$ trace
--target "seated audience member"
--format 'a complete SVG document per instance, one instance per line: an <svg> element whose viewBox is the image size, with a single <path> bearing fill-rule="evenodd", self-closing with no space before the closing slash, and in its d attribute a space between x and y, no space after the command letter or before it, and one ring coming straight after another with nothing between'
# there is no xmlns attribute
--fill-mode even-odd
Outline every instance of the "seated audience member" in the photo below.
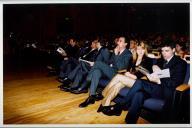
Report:
<svg viewBox="0 0 192 128"><path fill-rule="evenodd" d="M133 56L133 60L135 60L136 56L136 48L138 41L135 39L130 39L130 42L129 49Z"/></svg>
<svg viewBox="0 0 192 128"><path fill-rule="evenodd" d="M89 55L90 56L86 55L88 56L80 59L91 61L89 62L80 61L79 65L70 73L63 83L63 86L61 86L61 90L66 91L73 91L75 93L81 93L81 91L85 91L80 88L79 90L79 85L84 77L85 77L90 70L93 65L95 61L100 61L106 64L109 59L110 54L107 48L103 47L101 41L98 39L94 39L92 43L92 48L97 49L97 53L95 54L90 54L93 51L90 51ZM69 85L70 84L72 85Z"/></svg>
<svg viewBox="0 0 192 128"><path fill-rule="evenodd" d="M164 37L160 34L156 35L156 36L152 44L152 48L154 49L158 49L161 45L163 38Z"/></svg>
<svg viewBox="0 0 192 128"><path fill-rule="evenodd" d="M109 51L114 51L112 50L116 47L118 39L120 38L116 37L113 41L107 43L107 49L108 47Z"/></svg>
<svg viewBox="0 0 192 128"><path fill-rule="evenodd" d="M133 86L130 89L125 99L126 101L123 103L116 104L112 106L107 110L109 111L105 111L105 114L110 115L115 115L120 114L123 108L127 108L129 112L128 113L125 119L126 123L136 123L139 117L144 101L145 100L150 97L155 98L164 99L165 101L165 106L164 108L166 115L167 113L166 117L171 118L171 115L173 115L173 113L171 110L172 104L175 88L179 85L183 83L186 71L186 62L179 57L175 56L175 44L170 42L171 43L163 43L161 49L162 54L163 58L162 58L156 63L158 64L153 66L153 70L155 71L163 69L169 69L170 73L170 77L164 78L160 78L156 75L150 75L152 74L147 75L149 81L138 79L134 82Z"/></svg>
<svg viewBox="0 0 192 128"><path fill-rule="evenodd" d="M116 97L120 90L126 86L127 87L131 88L136 80L141 78L145 75L138 71L136 68L141 66L142 67L146 69L151 73L152 71L153 60L151 58L147 57L147 49L146 44L142 41L141 41L137 44L136 53L137 53L136 60L134 60L134 64L131 70L132 70L131 72L127 72L123 75L124 74L118 74L113 77L113 78L103 91L102 93L104 97L104 98L101 103L101 105L98 110L98 112L105 111L106 108L109 108L106 106L110 106L111 105L111 101Z"/></svg>
<svg viewBox="0 0 192 128"><path fill-rule="evenodd" d="M184 42L176 42L175 55L179 56L179 57L183 58L185 57L183 56L187 54L186 47Z"/></svg>
<svg viewBox="0 0 192 128"><path fill-rule="evenodd" d="M96 46L96 42L94 40L91 44L90 49L89 46L85 47L82 47L80 50L80 54L81 52L80 58L88 61L94 61L97 55L98 51ZM57 87L61 88L61 90L65 87L69 87L68 85L70 84L72 80L71 80L67 77L72 75L69 74L73 74L75 73L80 69L81 69L82 66L85 66L84 68L88 68L86 66L89 65L89 64L81 62L77 62L80 63L74 68L76 69L74 69L67 75L61 80L63 81L59 81L64 84L61 85Z"/></svg>
<svg viewBox="0 0 192 128"><path fill-rule="evenodd" d="M134 38L130 39L129 44L129 50L132 54L132 63L130 63L131 65L128 66L130 67L134 66L132 64L134 64L134 62L136 59L137 54L136 53L136 49L138 42L138 40L136 39L132 39Z"/></svg>
<svg viewBox="0 0 192 128"><path fill-rule="evenodd" d="M84 102L79 105L79 107L85 107L89 105L89 104L93 104L95 101L96 100L101 100L99 99L103 97L97 97L96 94L96 90L98 86L99 81L102 76L104 76L110 79L116 74L118 70L126 69L128 66L132 57L132 56L131 52L127 49L126 48L127 43L126 42L125 37L120 37L117 43L117 45L110 59L108 64L105 63L100 61L96 61L93 66L86 79L88 81L84 84L89 85L90 85L90 89L89 96Z"/></svg>
<svg viewBox="0 0 192 128"><path fill-rule="evenodd" d="M69 40L69 44L70 45L66 46L65 50L67 55L64 55L64 58L62 62L61 61L60 70L59 79L57 79L61 82L63 82L63 80L74 68L78 63L78 59L79 47L77 46L77 42L72 38L70 39Z"/></svg>

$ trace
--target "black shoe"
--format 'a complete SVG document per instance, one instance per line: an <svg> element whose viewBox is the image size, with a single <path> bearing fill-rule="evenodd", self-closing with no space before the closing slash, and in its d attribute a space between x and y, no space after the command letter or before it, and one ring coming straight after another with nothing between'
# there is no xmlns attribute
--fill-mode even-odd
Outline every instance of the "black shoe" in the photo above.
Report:
<svg viewBox="0 0 192 128"><path fill-rule="evenodd" d="M58 88L62 88L66 86L62 84L58 86Z"/></svg>
<svg viewBox="0 0 192 128"><path fill-rule="evenodd" d="M71 93L76 94L87 93L89 91L87 89L77 88L79 89L71 90Z"/></svg>
<svg viewBox="0 0 192 128"><path fill-rule="evenodd" d="M65 79L59 79L57 80L67 86L68 85L72 83L73 82L69 79L67 78L63 78Z"/></svg>
<svg viewBox="0 0 192 128"><path fill-rule="evenodd" d="M98 109L97 112L101 112L103 109L103 108L102 104L101 104Z"/></svg>
<svg viewBox="0 0 192 128"><path fill-rule="evenodd" d="M78 89L76 88L78 87L73 88L75 87L71 87L70 89L70 93L71 92Z"/></svg>
<svg viewBox="0 0 192 128"><path fill-rule="evenodd" d="M102 100L104 98L102 94L100 93L96 94L95 97L96 101Z"/></svg>
<svg viewBox="0 0 192 128"><path fill-rule="evenodd" d="M108 111L108 109L112 106L102 106L102 104L101 104L98 109L97 112L101 112Z"/></svg>
<svg viewBox="0 0 192 128"><path fill-rule="evenodd" d="M61 85L59 85L58 88L61 88L63 84Z"/></svg>
<svg viewBox="0 0 192 128"><path fill-rule="evenodd" d="M116 116L120 116L122 112L122 107L120 105L114 104L116 105L108 106L110 107L104 110L106 111L101 111L106 115L111 116L115 115Z"/></svg>
<svg viewBox="0 0 192 128"><path fill-rule="evenodd" d="M62 86L61 85L60 90L63 91L69 92L70 90L70 86Z"/></svg>
<svg viewBox="0 0 192 128"><path fill-rule="evenodd" d="M57 81L61 83L65 82L64 81L64 78L60 78L62 77L58 78L57 77Z"/></svg>
<svg viewBox="0 0 192 128"><path fill-rule="evenodd" d="M94 104L95 103L95 99L94 96L89 96L84 102L79 105L80 109L81 108L88 106L90 104Z"/></svg>

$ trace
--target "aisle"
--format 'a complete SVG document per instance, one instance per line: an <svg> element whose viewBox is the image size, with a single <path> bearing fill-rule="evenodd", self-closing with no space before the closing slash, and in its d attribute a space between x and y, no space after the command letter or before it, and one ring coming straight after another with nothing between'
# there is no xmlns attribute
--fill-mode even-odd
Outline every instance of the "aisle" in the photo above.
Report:
<svg viewBox="0 0 192 128"><path fill-rule="evenodd" d="M57 87L59 83L56 81L55 77L48 77L43 75L39 75L35 78L36 77L28 78L28 77L20 79L4 80L4 95L3 100L4 98L4 124L123 124L127 112L123 112L120 116L107 116L96 112L99 105L100 101L96 102L96 103L85 108L79 108L78 105L83 101L84 101L88 94L83 94L77 95L66 92L60 91ZM141 118L140 118L138 123L149 123Z"/></svg>

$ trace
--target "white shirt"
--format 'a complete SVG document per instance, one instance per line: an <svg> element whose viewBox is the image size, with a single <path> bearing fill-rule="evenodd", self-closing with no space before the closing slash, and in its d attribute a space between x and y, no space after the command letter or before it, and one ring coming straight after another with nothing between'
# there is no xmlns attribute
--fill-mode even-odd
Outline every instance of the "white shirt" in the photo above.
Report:
<svg viewBox="0 0 192 128"><path fill-rule="evenodd" d="M167 61L167 65L171 59L172 59L174 55L165 61Z"/></svg>

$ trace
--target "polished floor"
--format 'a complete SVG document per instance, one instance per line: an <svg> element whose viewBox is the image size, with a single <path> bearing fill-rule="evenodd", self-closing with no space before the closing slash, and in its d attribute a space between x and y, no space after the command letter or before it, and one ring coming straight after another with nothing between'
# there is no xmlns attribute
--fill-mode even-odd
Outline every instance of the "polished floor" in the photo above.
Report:
<svg viewBox="0 0 192 128"><path fill-rule="evenodd" d="M125 124L124 119L127 113L125 110L120 116L107 116L101 113L97 113L98 106L100 105L100 101L98 101L93 105L91 105L85 108L79 108L78 105L83 101L84 101L88 94L73 94L66 92L61 91L56 87L60 84L57 81L55 76L47 76L47 71L40 69L36 70L31 68L27 68L27 70L17 70L9 72L8 71L4 72L3 99L3 114L4 124ZM137 123L144 124L150 123L140 117Z"/></svg>

